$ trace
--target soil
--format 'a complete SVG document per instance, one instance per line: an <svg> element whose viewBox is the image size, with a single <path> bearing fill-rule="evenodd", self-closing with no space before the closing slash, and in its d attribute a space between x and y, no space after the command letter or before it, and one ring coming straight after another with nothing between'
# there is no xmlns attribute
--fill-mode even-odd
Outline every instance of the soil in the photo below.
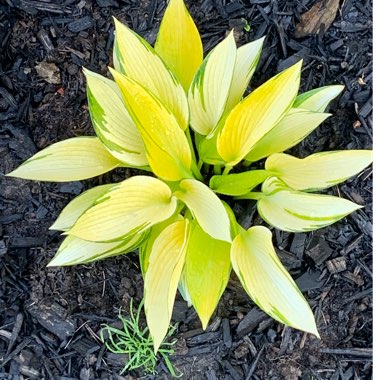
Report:
<svg viewBox="0 0 380 380"><path fill-rule="evenodd" d="M173 316L178 325L173 365L184 374L182 379L335 379L370 379L372 373L372 170L368 168L357 177L329 191L355 201L365 207L330 227L303 235L274 231L274 243L281 258L310 302L317 320L321 339L284 327L259 311L233 276L208 329L204 333L193 309L178 297ZM121 181L129 173L120 169L95 179L63 184L34 182L0 177L0 379L58 379L62 380L123 379L143 378L143 372L135 371L123 377L118 375L123 365L123 359L106 351L97 337L101 323L115 323L120 308L128 313L130 299L142 300L143 285L136 254L69 268L47 269L46 265L54 254L61 240L60 234L47 230L67 202L85 189L101 183ZM42 0L1 0L0 6L0 173L7 173L40 149L69 137L93 134L87 107L82 66L106 75L112 54L113 30L112 15L125 22L150 42L154 42L165 5L164 0ZM239 45L266 35L265 47L252 86L256 86L303 57L302 91L328 84L341 83L346 86L344 92L330 107L332 117L291 152L300 157L322 150L349 149L370 149L372 145L372 5L370 1L348 0L338 3L338 13L304 36L296 28L302 16L316 1L256 0L186 1L200 31L207 52L233 28ZM234 206L240 220L246 226L259 223L253 203L243 202ZM164 363L160 361L155 379L170 378ZM331 10L331 1L322 0L322 10Z"/></svg>

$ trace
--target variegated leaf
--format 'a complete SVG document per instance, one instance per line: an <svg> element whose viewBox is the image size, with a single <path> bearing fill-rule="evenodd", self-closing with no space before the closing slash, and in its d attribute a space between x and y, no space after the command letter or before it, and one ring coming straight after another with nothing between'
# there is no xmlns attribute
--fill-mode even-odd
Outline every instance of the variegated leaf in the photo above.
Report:
<svg viewBox="0 0 380 380"><path fill-rule="evenodd" d="M334 196L306 193L290 189L276 177L271 177L266 180L262 186L262 190L265 195L257 201L257 208L260 215L267 223L283 231L296 232L301 232L310 231L328 226L332 224L361 207L353 202Z"/></svg>
<svg viewBox="0 0 380 380"><path fill-rule="evenodd" d="M260 226L255 226L246 231L241 231L239 235L234 239L231 250L231 259L234 270L247 293L260 308L276 320L287 325L313 334L319 337L312 311L310 307L295 283L280 261L273 247L271 233L266 227Z"/></svg>
<svg viewBox="0 0 380 380"><path fill-rule="evenodd" d="M144 142L147 156L150 167L157 176L169 181L175 181L185 178L191 178L191 163L192 159L189 144L183 131L180 127L176 119L154 95L126 76L112 70L112 73L122 92L127 108L139 131Z"/></svg>
<svg viewBox="0 0 380 380"><path fill-rule="evenodd" d="M87 80L87 95L91 119L95 130L99 138L112 155L122 162L130 166L144 166L148 165L143 142L141 137L124 104L121 92L115 82L84 68L84 72Z"/></svg>
<svg viewBox="0 0 380 380"><path fill-rule="evenodd" d="M134 176L116 185L101 197L96 200L95 205L90 208L83 214L80 217L74 225L66 234L75 236L82 239L97 242L105 242L126 239L133 235L147 230L154 225L167 219L175 212L177 203L169 187L163 182L153 177L141 176Z"/></svg>
<svg viewBox="0 0 380 380"><path fill-rule="evenodd" d="M119 166L121 162L111 155L97 137L75 137L54 144L37 153L9 174L7 176L15 177L32 180L62 182L81 180L97 176L105 173Z"/></svg>
<svg viewBox="0 0 380 380"><path fill-rule="evenodd" d="M296 145L309 135L313 131L325 120L331 115L331 114L315 112L299 108L292 108L273 128L258 141L254 145L250 152L246 157L246 160L252 162L257 161L272 154L285 151Z"/></svg>
<svg viewBox="0 0 380 380"><path fill-rule="evenodd" d="M184 130L188 127L189 111L186 95L180 83L168 69L162 60L149 43L126 26L114 18L116 34L114 44L114 63L116 70L126 75L131 79L135 81L155 95L176 118L180 127Z"/></svg>
<svg viewBox="0 0 380 380"><path fill-rule="evenodd" d="M174 302L177 289L184 263L188 238L188 222L186 219L174 223L165 228L157 238L153 245L145 280L144 291L145 302L144 304L148 327L153 339L154 351L157 352L159 347L164 339L169 327Z"/></svg>
<svg viewBox="0 0 380 380"><path fill-rule="evenodd" d="M230 89L236 58L236 46L232 31L228 37L218 44L207 56L198 70L191 84L188 95L188 99L190 111L190 123L192 128L201 135L208 135L216 126L224 112Z"/></svg>
<svg viewBox="0 0 380 380"><path fill-rule="evenodd" d="M285 70L268 81L254 91L234 108L228 116L222 129L218 136L217 143L217 148L220 155L225 162L230 166L234 166L244 158L258 141L266 135L285 114L290 108L298 92L302 62L301 61Z"/></svg>
<svg viewBox="0 0 380 380"><path fill-rule="evenodd" d="M328 105L330 101L339 95L343 90L345 86L339 85L331 85L314 89L299 95L297 97L292 107L306 109L315 112L324 112Z"/></svg>
<svg viewBox="0 0 380 380"><path fill-rule="evenodd" d="M303 159L301 159L285 154L274 154L267 158L265 165L266 169L275 172L278 177L285 183L292 188L296 190L313 191L330 187L342 182L358 173L368 166L372 161L372 151L368 150L349 150L345 151L341 151L323 152L311 155Z"/></svg>
<svg viewBox="0 0 380 380"><path fill-rule="evenodd" d="M230 89L225 109L225 114L229 113L234 106L239 103L253 75L259 60L264 41L264 37L246 44L237 49L236 60Z"/></svg>
<svg viewBox="0 0 380 380"><path fill-rule="evenodd" d="M230 224L228 215L221 201L206 185L199 181L192 179L185 179L180 182L179 190L175 191L173 195L186 204L186 205L204 231L215 239L231 242Z"/></svg>
<svg viewBox="0 0 380 380"><path fill-rule="evenodd" d="M106 243L93 242L80 239L74 236L69 236L64 240L55 256L47 266L66 266L84 264L131 252L133 251L142 243L146 236L146 232L143 233L135 235L126 240Z"/></svg>
<svg viewBox="0 0 380 380"><path fill-rule="evenodd" d="M92 206L99 197L103 195L116 184L107 184L105 185L97 186L84 192L78 196L73 199L61 212L58 218L50 228L50 230L57 230L66 231L72 227L76 221L86 210Z"/></svg>

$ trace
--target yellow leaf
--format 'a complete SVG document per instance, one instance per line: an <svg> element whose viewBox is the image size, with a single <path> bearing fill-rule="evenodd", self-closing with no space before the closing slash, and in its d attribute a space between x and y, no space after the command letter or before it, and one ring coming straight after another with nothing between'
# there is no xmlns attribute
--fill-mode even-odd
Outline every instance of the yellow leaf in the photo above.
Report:
<svg viewBox="0 0 380 380"><path fill-rule="evenodd" d="M233 268L246 291L255 303L265 312L278 321L287 325L313 334L319 337L312 311L310 307L295 283L280 261L273 248L271 232L266 228L262 226L255 226L246 231L241 231L239 235L233 240L231 251L231 259Z"/></svg>
<svg viewBox="0 0 380 380"><path fill-rule="evenodd" d="M139 131L144 142L147 156L150 167L157 176L169 181L175 181L185 178L192 177L191 170L191 151L185 135L173 114L168 111L161 102L148 91L129 78L113 70L112 73L123 94L127 108Z"/></svg>
<svg viewBox="0 0 380 380"><path fill-rule="evenodd" d="M68 266L88 263L127 253L133 251L141 244L147 234L144 232L141 234L137 234L124 241L120 241L105 243L86 241L73 236L69 236L64 240L55 256L49 263L47 266L51 267L56 266Z"/></svg>
<svg viewBox="0 0 380 380"><path fill-rule="evenodd" d="M190 86L192 80L203 59L203 50L201 38L195 24L184 3L183 0L171 0L168 5L164 14L159 30L155 46L155 50L181 83L186 93Z"/></svg>
<svg viewBox="0 0 380 380"><path fill-rule="evenodd" d="M154 242L164 229L171 224L178 221L183 220L182 215L178 214L174 214L168 219L153 226L149 231L145 240L139 248L139 256L140 266L143 277L145 277L149 264L149 260Z"/></svg>
<svg viewBox="0 0 380 380"><path fill-rule="evenodd" d="M83 69L87 82L87 95L91 119L97 135L112 155L124 163L131 166L144 166L148 165L143 141L124 104L121 92L115 82L91 71Z"/></svg>
<svg viewBox="0 0 380 380"><path fill-rule="evenodd" d="M144 304L148 327L153 339L155 353L164 339L169 326L177 288L179 282L185 259L186 248L188 239L188 222L186 219L174 223L165 228L155 241L153 245L145 280L144 293L145 302Z"/></svg>
<svg viewBox="0 0 380 380"><path fill-rule="evenodd" d="M271 79L258 88L237 105L233 109L228 116L222 129L218 136L217 143L217 148L220 155L225 162L230 166L234 166L243 159L260 139L271 130L290 108L298 92L302 60Z"/></svg>
<svg viewBox="0 0 380 380"><path fill-rule="evenodd" d="M175 191L173 195L185 203L203 230L212 237L216 239L231 242L230 223L227 211L225 209L221 201L206 185L199 181L192 179L185 179L180 182L180 190Z"/></svg>
<svg viewBox="0 0 380 380"><path fill-rule="evenodd" d="M246 160L253 162L259 160L272 154L285 151L296 145L309 135L314 130L326 119L331 115L329 114L310 111L298 108L292 108L271 130L258 141L254 145L250 152L246 157Z"/></svg>
<svg viewBox="0 0 380 380"><path fill-rule="evenodd" d="M208 135L216 126L224 112L229 93L235 64L236 54L236 46L232 32L211 51L205 59L195 75L190 87L188 94L188 99L190 111L190 122L191 126L194 130L202 135Z"/></svg>
<svg viewBox="0 0 380 380"><path fill-rule="evenodd" d="M36 154L26 161L16 169L7 175L8 176L32 180L61 182L81 180L97 176L105 173L119 166L121 163L108 152L97 137L75 137L54 144L44 149Z"/></svg>
<svg viewBox="0 0 380 380"><path fill-rule="evenodd" d="M79 217L89 208L94 204L97 199L111 189L116 184L105 184L107 185L97 186L84 192L78 196L73 199L61 212L58 218L50 228L50 230L57 230L66 231L71 228Z"/></svg>
<svg viewBox="0 0 380 380"><path fill-rule="evenodd" d="M96 200L95 205L90 208L81 216L70 230L65 234L73 235L82 239L97 242L105 242L117 240L126 239L132 235L138 233L145 231L154 225L169 218L175 211L177 202L168 186L164 183L156 178L144 176L134 176L116 185L101 197Z"/></svg>
<svg viewBox="0 0 380 380"><path fill-rule="evenodd" d="M339 85L331 85L314 89L305 93L299 95L294 102L293 107L305 109L315 112L324 112L329 102L339 95L343 90L345 86Z"/></svg>
<svg viewBox="0 0 380 380"><path fill-rule="evenodd" d="M258 64L264 40L264 37L244 45L237 49L236 62L234 69L230 90L225 109L225 114L229 112L241 100L246 89Z"/></svg>
<svg viewBox="0 0 380 380"><path fill-rule="evenodd" d="M114 18L115 25L114 62L116 70L126 75L131 79L135 81L155 95L176 118L180 127L184 130L188 127L189 111L186 95L181 85L171 72L170 72L154 49L142 38L120 22Z"/></svg>
<svg viewBox="0 0 380 380"><path fill-rule="evenodd" d="M266 169L276 172L276 175L287 185L296 190L313 191L330 187L342 182L358 173L368 166L372 161L372 151L368 150L348 150L346 151L340 151L324 152L311 155L303 159L301 159L285 154L274 154L267 158L265 165Z"/></svg>
<svg viewBox="0 0 380 380"><path fill-rule="evenodd" d="M270 177L263 183L262 190L265 195L257 203L257 208L260 215L267 223L283 231L296 232L301 232L310 231L328 226L336 222L357 209L361 208L361 206L342 198L327 195L313 194L296 191L289 188L276 177Z"/></svg>
<svg viewBox="0 0 380 380"><path fill-rule="evenodd" d="M206 329L208 323L227 285L229 278L231 269L230 256L230 250L231 244L224 241L214 239L209 235L205 233L198 223L193 222L191 226L189 241L186 254L186 258L184 270L184 279L191 301L201 320L203 329Z"/></svg>

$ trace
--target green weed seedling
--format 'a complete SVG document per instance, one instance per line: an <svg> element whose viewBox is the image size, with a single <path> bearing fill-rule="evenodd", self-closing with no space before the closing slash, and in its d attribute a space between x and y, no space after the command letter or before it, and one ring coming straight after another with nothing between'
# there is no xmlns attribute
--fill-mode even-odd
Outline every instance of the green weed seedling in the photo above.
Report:
<svg viewBox="0 0 380 380"><path fill-rule="evenodd" d="M158 356L162 357L171 375L177 379L183 374L177 374L175 369L169 358L175 351L171 348L177 341L169 342L163 342L156 354L154 350L153 340L149 333L148 327L141 328L140 314L143 306L143 300L140 304L135 314L133 308L133 298L130 303L130 309L129 318L124 317L120 311L119 318L124 328L119 329L103 323L100 333L100 337L108 350L116 354L126 354L128 359L120 374L137 369L143 368L144 373L153 375L157 374L156 368ZM172 325L167 334L167 338L172 336L176 329L176 327Z"/></svg>

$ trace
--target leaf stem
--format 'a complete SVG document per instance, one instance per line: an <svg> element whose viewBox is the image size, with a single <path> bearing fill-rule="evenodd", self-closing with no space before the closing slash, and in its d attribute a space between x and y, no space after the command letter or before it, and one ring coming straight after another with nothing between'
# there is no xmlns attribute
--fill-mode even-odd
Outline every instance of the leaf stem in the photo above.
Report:
<svg viewBox="0 0 380 380"><path fill-rule="evenodd" d="M191 169L193 173L196 176L194 177L200 181L204 181L204 179L195 161L193 160L191 165Z"/></svg>
<svg viewBox="0 0 380 380"><path fill-rule="evenodd" d="M226 165L223 172L223 175L228 175L231 170L233 167L233 166Z"/></svg>
<svg viewBox="0 0 380 380"><path fill-rule="evenodd" d="M214 165L214 174L217 175L221 175L222 170L222 166L220 165Z"/></svg>

